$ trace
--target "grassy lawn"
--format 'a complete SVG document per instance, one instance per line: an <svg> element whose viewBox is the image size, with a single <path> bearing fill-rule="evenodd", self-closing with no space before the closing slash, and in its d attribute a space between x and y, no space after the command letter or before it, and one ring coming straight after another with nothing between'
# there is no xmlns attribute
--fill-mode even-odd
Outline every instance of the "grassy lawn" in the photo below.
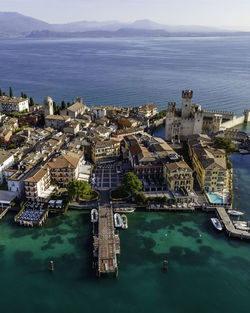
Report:
<svg viewBox="0 0 250 313"><path fill-rule="evenodd" d="M126 198L130 195L124 190L120 189L114 189L116 190L112 190L111 193L111 197L114 199L119 199Z"/></svg>

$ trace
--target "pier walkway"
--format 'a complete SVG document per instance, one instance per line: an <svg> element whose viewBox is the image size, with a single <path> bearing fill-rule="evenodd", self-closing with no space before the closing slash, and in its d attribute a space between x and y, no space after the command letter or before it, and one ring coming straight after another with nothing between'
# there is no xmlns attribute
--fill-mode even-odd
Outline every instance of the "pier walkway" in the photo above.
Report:
<svg viewBox="0 0 250 313"><path fill-rule="evenodd" d="M98 260L97 267L97 276L99 277L103 274L114 273L117 278L118 272L117 257L116 255L120 253L120 243L119 236L115 234L113 215L113 211L110 207L100 206L99 208L98 231L98 236L94 235L94 256L97 256Z"/></svg>
<svg viewBox="0 0 250 313"><path fill-rule="evenodd" d="M229 237L236 237L242 239L250 239L250 233L246 231L236 229L234 225L224 207L217 207L216 209L216 213L219 219L222 223Z"/></svg>

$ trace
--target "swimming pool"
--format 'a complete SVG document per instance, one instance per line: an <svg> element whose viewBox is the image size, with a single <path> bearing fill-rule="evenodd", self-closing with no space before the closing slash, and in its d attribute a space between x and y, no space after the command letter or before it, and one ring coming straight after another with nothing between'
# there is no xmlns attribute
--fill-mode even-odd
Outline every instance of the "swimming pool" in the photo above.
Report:
<svg viewBox="0 0 250 313"><path fill-rule="evenodd" d="M210 203L215 204L222 204L224 203L223 199L224 198L216 193L207 193L208 198Z"/></svg>

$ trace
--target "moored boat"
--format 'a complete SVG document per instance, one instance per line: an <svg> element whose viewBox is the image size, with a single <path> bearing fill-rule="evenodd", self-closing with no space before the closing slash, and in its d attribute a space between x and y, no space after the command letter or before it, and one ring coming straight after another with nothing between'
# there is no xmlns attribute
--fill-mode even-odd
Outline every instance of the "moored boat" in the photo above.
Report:
<svg viewBox="0 0 250 313"><path fill-rule="evenodd" d="M119 213L115 213L114 216L114 223L116 228L118 228L122 227L122 222L121 217Z"/></svg>
<svg viewBox="0 0 250 313"><path fill-rule="evenodd" d="M236 210L228 210L228 214L235 216L239 216L244 215L244 213L240 211Z"/></svg>
<svg viewBox="0 0 250 313"><path fill-rule="evenodd" d="M121 215L122 225L122 229L128 229L128 227L127 216L124 214Z"/></svg>
<svg viewBox="0 0 250 313"><path fill-rule="evenodd" d="M133 213L135 210L135 208L114 208L114 212L117 213Z"/></svg>
<svg viewBox="0 0 250 313"><path fill-rule="evenodd" d="M211 218L211 221L213 225L217 230L222 231L222 226L218 218Z"/></svg>
<svg viewBox="0 0 250 313"><path fill-rule="evenodd" d="M91 222L93 223L98 222L98 210L96 209L92 209L91 212Z"/></svg>
<svg viewBox="0 0 250 313"><path fill-rule="evenodd" d="M250 229L250 227L243 225L239 224L235 224L235 228L239 230L245 231L249 231Z"/></svg>

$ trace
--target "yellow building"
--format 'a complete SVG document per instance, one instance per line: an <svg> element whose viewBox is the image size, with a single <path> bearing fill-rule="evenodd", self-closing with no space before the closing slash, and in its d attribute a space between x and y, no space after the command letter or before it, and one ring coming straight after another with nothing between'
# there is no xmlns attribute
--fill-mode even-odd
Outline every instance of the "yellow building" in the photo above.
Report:
<svg viewBox="0 0 250 313"><path fill-rule="evenodd" d="M109 162L114 160L120 157L120 142L115 140L109 140L107 141L100 141L95 144L92 148L92 161L95 163Z"/></svg>
<svg viewBox="0 0 250 313"><path fill-rule="evenodd" d="M197 140L191 140L188 144L189 151L189 155L192 161L193 166L196 173L196 176L201 188L207 192L211 192L222 191L228 187L228 180L229 174L227 168L226 154L225 150L221 149L216 149L211 146L211 142L207 141Z"/></svg>
<svg viewBox="0 0 250 313"><path fill-rule="evenodd" d="M193 182L194 182L192 169L189 167L185 161L177 161L179 162L168 163L164 165L164 177L166 180L169 187L171 191L177 191L182 189L187 191L188 192L193 190Z"/></svg>

